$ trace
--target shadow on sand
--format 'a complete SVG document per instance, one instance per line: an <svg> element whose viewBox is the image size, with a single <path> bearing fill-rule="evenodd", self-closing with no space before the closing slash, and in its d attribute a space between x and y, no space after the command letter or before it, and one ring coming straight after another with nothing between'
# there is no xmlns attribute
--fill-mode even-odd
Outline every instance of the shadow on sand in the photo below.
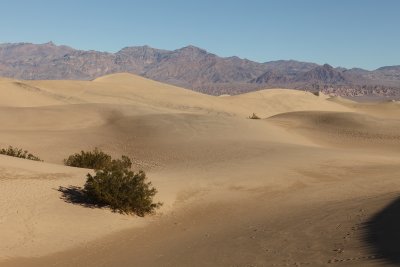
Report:
<svg viewBox="0 0 400 267"><path fill-rule="evenodd" d="M64 187L60 186L57 190L62 193L61 197L59 197L65 201L65 202L74 204L79 205L90 208L99 208L103 207L99 205L94 203L88 199L83 190L83 188L75 186Z"/></svg>
<svg viewBox="0 0 400 267"><path fill-rule="evenodd" d="M400 198L397 198L366 222L364 224L364 239L371 251L379 261L400 266Z"/></svg>

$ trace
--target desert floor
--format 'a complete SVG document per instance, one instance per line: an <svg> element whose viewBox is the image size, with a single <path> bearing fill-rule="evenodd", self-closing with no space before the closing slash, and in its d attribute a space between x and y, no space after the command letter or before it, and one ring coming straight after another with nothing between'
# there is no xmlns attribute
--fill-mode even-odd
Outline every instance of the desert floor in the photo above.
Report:
<svg viewBox="0 0 400 267"><path fill-rule="evenodd" d="M233 96L209 96L127 74L114 74L91 81L19 81L0 78L0 147L15 146L26 149L42 158L44 163L0 156L0 266L324 266L328 265L355 266L400 265L400 102L363 103L293 90L274 89ZM89 208L63 200L59 187L83 186L88 170L63 166L63 159L71 154L97 147L115 156L128 155L133 159L135 170L144 169L159 192L155 199L165 203L157 214L143 218L118 214L106 209ZM247 119L253 112L263 119Z"/></svg>

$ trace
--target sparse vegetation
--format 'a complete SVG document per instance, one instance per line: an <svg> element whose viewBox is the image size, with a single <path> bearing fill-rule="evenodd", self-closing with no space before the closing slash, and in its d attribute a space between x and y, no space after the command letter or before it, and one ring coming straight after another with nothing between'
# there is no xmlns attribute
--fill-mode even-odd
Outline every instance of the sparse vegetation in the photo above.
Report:
<svg viewBox="0 0 400 267"><path fill-rule="evenodd" d="M21 149L14 147L10 146L6 149L0 149L0 154L20 158L37 161L42 161L40 158L30 153L26 150Z"/></svg>
<svg viewBox="0 0 400 267"><path fill-rule="evenodd" d="M252 115L247 118L251 119L262 119L254 113Z"/></svg>
<svg viewBox="0 0 400 267"><path fill-rule="evenodd" d="M96 147L93 151L89 151L89 152L82 151L79 153L74 154L70 156L66 159L64 160L64 164L68 166L83 168L88 168L97 170L100 169L104 168L109 165L112 161L112 160L111 156L105 153L97 148Z"/></svg>
<svg viewBox="0 0 400 267"><path fill-rule="evenodd" d="M131 162L129 158L123 155L122 159L113 160L103 168L97 170L94 176L88 173L86 183L84 186L84 192L90 201L102 206L107 206L116 211L127 214L135 214L139 216L143 216L146 214L152 213L163 204L159 203L153 203L153 198L157 192L150 182L146 182L147 178L145 172L141 171L137 173L130 170L131 166Z"/></svg>
<svg viewBox="0 0 400 267"><path fill-rule="evenodd" d="M84 202L94 206L107 206L115 211L126 214L135 214L139 216L144 216L153 212L163 204L161 203L154 203L153 198L157 191L147 179L145 172L141 171L136 173L131 170L132 162L126 155L119 159L112 159L111 156L97 149L93 151L89 152L82 151L69 157L64 163L69 166L89 168L95 169L95 175L87 174L87 179L83 189L80 190L79 199L84 199ZM65 194L73 192L77 195L76 189L72 190L65 190L60 190ZM73 202L73 194L69 197L65 196L63 197Z"/></svg>

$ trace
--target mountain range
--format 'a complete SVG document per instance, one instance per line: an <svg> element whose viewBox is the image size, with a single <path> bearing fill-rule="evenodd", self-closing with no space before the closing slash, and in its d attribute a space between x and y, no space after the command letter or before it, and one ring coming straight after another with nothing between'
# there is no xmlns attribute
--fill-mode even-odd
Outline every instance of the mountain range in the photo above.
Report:
<svg viewBox="0 0 400 267"><path fill-rule="evenodd" d="M367 95L400 96L400 66L385 66L372 71L356 68L349 69L343 68L334 68L328 64L320 65L314 63L302 62L291 60L283 60L261 63L235 57L220 57L205 50L194 46L188 46L172 51L152 48L147 46L126 47L115 53L78 50L70 47L49 42L44 44L20 43L12 43L0 44L0 76L28 80L66 79L89 80L108 74L120 72L127 72L137 74L155 80L214 95L243 93L263 88L288 88L328 92L333 94L351 96Z"/></svg>

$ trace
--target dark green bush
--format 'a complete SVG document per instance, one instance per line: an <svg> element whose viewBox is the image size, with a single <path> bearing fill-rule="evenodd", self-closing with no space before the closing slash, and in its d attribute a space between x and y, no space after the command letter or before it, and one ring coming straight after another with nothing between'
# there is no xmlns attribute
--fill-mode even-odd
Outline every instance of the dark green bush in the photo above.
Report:
<svg viewBox="0 0 400 267"><path fill-rule="evenodd" d="M37 161L42 161L39 157L35 156L27 151L28 150L24 150L14 147L10 146L6 149L0 149L0 154L20 158Z"/></svg>
<svg viewBox="0 0 400 267"><path fill-rule="evenodd" d="M146 182L146 174L142 171L135 173L130 170L131 166L131 162L129 158L124 155L121 160L111 160L108 164L101 168L96 170L94 177L90 174L87 175L87 180L84 186L84 193L90 202L100 206L108 206L115 211L127 214L136 214L139 216L143 216L146 214L152 213L163 204L159 203L153 203L153 198L157 191L152 185L151 182Z"/></svg>
<svg viewBox="0 0 400 267"><path fill-rule="evenodd" d="M253 112L252 116L247 117L250 119L262 119L254 113Z"/></svg>
<svg viewBox="0 0 400 267"><path fill-rule="evenodd" d="M64 160L64 164L68 166L83 168L96 169L101 169L109 165L112 161L111 156L103 152L97 148L96 147L93 151L85 152L86 151L81 151L81 153L77 153L70 156L66 159Z"/></svg>

